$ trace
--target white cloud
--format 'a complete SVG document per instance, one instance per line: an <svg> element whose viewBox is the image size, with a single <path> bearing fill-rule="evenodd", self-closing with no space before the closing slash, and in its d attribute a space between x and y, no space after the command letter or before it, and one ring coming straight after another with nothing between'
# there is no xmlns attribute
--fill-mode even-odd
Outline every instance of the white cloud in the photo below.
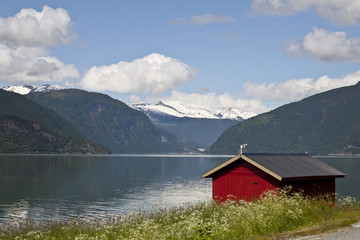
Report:
<svg viewBox="0 0 360 240"><path fill-rule="evenodd" d="M107 66L92 67L88 70L80 81L80 85L87 89L101 91L107 90L124 93L132 92L151 93L159 93L174 89L192 80L198 72L195 69L184 63L176 59L156 53L153 53L140 59L136 59L131 62L121 62Z"/></svg>
<svg viewBox="0 0 360 240"><path fill-rule="evenodd" d="M329 32L325 30L320 28L314 27L312 32L308 33L301 42L289 42L284 45L285 51L289 54L297 56L304 55L311 55L323 61L331 62L335 62L348 61L355 62L360 61L360 38L347 39L347 36L345 32Z"/></svg>
<svg viewBox="0 0 360 240"><path fill-rule="evenodd" d="M6 81L19 84L26 83L44 82L61 81L71 78L76 78L80 76L75 66L69 64L65 64L54 57L50 57L46 49L41 47L10 47L0 42L0 79Z"/></svg>
<svg viewBox="0 0 360 240"><path fill-rule="evenodd" d="M74 36L70 31L71 24L71 20L66 10L61 8L55 9L45 6L40 13L32 9L23 9L15 15L7 18L0 17L0 80L17 84L41 82L68 81L66 80L79 77L79 73L73 64L66 64L54 57L50 56L48 47L63 44L70 43Z"/></svg>
<svg viewBox="0 0 360 240"><path fill-rule="evenodd" d="M69 43L74 39L75 35L70 30L72 24L71 19L66 10L62 9L63 8L53 9L45 5L40 13L33 9L23 9L15 15L7 18L0 17L0 37L1 41L15 44L19 46L23 45L28 46L52 46Z"/></svg>
<svg viewBox="0 0 360 240"><path fill-rule="evenodd" d="M252 96L259 99L266 100L282 102L288 102L297 101L309 96L322 92L336 88L353 85L360 81L360 71L354 73L343 76L339 78L331 78L325 75L316 80L311 78L297 79L290 80L283 83L264 83L260 84L252 83L248 82L244 84L245 92L247 96Z"/></svg>
<svg viewBox="0 0 360 240"><path fill-rule="evenodd" d="M172 94L169 96L151 97L146 100L149 102L155 103L161 100L173 106L181 106L185 108L191 109L194 105L199 110L199 106L210 109L216 109L220 110L226 108L232 108L236 109L250 112L255 113L260 113L265 112L271 109L267 107L259 100L255 99L247 99L232 95L228 93L224 93L218 95L214 93L187 93L176 91L172 91Z"/></svg>
<svg viewBox="0 0 360 240"><path fill-rule="evenodd" d="M224 16L212 14L202 14L204 15L194 16L190 19L178 18L171 22L170 21L170 25L181 25L192 24L201 25L218 23L233 22L237 21L235 20L237 19L231 16L222 15Z"/></svg>
<svg viewBox="0 0 360 240"><path fill-rule="evenodd" d="M140 97L134 94L131 94L129 98L131 104L132 103L140 103L142 101Z"/></svg>
<svg viewBox="0 0 360 240"><path fill-rule="evenodd" d="M252 7L252 13L256 15L263 15L278 16L293 15L302 12L306 11L313 10L320 16L324 18L330 19L330 21L336 24L345 25L352 25L360 23L360 1L356 0L253 0Z"/></svg>

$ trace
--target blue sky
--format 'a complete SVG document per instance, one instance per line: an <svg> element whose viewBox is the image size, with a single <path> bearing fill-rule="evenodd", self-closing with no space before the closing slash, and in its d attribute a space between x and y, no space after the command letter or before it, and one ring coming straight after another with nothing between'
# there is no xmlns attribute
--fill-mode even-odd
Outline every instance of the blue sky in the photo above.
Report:
<svg viewBox="0 0 360 240"><path fill-rule="evenodd" d="M5 0L0 2L0 86L30 84L36 85L53 84L106 93L125 102L156 101L160 100L181 102L185 104L198 104L210 107L231 107L258 113L329 89L356 84L360 79L359 65L360 57L360 40L359 36L360 4L358 0L286 0L222 1L201 0L193 1L151 1L147 0L119 1L71 1L65 0L51 1Z"/></svg>

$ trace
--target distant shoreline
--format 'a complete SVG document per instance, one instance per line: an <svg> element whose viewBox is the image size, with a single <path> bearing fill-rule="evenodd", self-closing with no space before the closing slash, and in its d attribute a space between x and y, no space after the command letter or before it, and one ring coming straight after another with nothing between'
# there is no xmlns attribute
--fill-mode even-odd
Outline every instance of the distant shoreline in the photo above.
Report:
<svg viewBox="0 0 360 240"><path fill-rule="evenodd" d="M117 156L138 157L192 157L196 158L203 157L210 157L208 158L217 157L233 157L236 155L226 154L209 154L187 153L116 153L104 154L82 153L0 153L0 156L4 155L5 156L17 155L19 156L23 155L30 156L28 155L41 156L57 155L60 156L113 156ZM356 158L360 157L360 154L331 154L327 155L312 155L313 157L322 158L337 158L341 157L350 158Z"/></svg>
<svg viewBox="0 0 360 240"><path fill-rule="evenodd" d="M122 153L102 154L69 154L63 153L65 154L55 153L37 153L39 154L33 153L0 153L0 156L22 156L20 155L27 156L54 156L52 155L61 156L90 156L113 157L119 156L130 157L175 157L173 158L180 157L198 158L205 157L210 158L223 157L225 158L232 157L235 155L226 155L222 154L218 155L210 154L209 155L205 154L175 154L171 153L167 154L156 153L146 154L147 153L141 154Z"/></svg>

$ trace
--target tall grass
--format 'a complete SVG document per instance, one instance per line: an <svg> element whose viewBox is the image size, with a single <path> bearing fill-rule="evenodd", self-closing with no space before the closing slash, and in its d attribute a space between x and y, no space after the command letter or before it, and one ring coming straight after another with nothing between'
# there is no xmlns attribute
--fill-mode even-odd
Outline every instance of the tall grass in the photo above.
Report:
<svg viewBox="0 0 360 240"><path fill-rule="evenodd" d="M24 239L28 240L37 239L132 239L138 240L159 239L256 239L283 238L294 232L300 234L304 228L311 232L314 227L325 226L325 230L329 228L335 228L355 222L360 220L360 204L351 198L340 199L335 207L331 197L307 198L299 193L289 194L289 189L285 190L265 192L258 200L251 202L230 200L222 204L214 202L197 204L189 207L158 210L154 211L97 219L73 219L65 221L42 223L28 221L15 225L9 224L2 227L0 231L0 239Z"/></svg>

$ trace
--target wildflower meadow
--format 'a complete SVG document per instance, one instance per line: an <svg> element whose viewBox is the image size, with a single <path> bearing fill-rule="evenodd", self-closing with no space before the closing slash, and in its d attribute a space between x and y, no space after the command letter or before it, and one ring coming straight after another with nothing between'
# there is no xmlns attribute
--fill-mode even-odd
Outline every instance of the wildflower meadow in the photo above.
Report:
<svg viewBox="0 0 360 240"><path fill-rule="evenodd" d="M73 239L77 240L104 239L132 239L136 240L165 239L281 239L293 236L310 234L314 231L325 231L349 225L360 220L360 203L350 197L338 199L335 205L332 197L320 197L314 198L306 197L299 193L290 194L288 189L284 190L265 192L260 198L252 202L229 200L224 203L211 202L194 204L190 206L134 213L122 216L110 216L106 218L82 219L75 218L66 220L43 223L28 220L23 222L2 224L0 230L0 239L30 240L35 239Z"/></svg>

